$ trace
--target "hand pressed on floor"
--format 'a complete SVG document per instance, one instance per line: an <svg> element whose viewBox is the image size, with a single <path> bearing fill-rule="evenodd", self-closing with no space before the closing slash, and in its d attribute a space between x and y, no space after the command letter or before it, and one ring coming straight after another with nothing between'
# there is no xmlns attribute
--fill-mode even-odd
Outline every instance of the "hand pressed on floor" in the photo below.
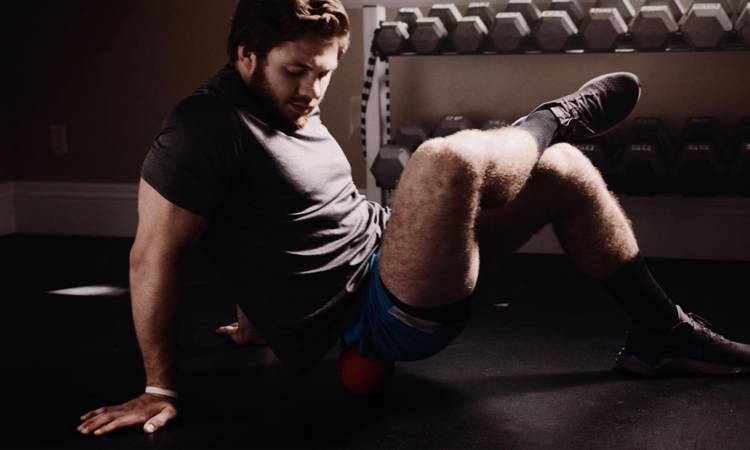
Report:
<svg viewBox="0 0 750 450"><path fill-rule="evenodd" d="M144 393L138 397L122 404L104 407L89 412L80 417L83 422L77 429L83 434L102 435L121 428L142 424L144 432L151 433L161 428L170 420L177 416L177 409L173 399Z"/></svg>

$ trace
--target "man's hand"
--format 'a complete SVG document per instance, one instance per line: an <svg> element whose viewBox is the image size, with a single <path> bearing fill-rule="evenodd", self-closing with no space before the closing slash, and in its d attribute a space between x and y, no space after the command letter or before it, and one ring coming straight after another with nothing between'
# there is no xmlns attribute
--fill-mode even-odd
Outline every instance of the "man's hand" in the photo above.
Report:
<svg viewBox="0 0 750 450"><path fill-rule="evenodd" d="M238 321L231 324L220 327L215 330L215 333L226 336L239 345L260 345L265 344L265 340L263 338L246 316L238 304L236 310Z"/></svg>
<svg viewBox="0 0 750 450"><path fill-rule="evenodd" d="M104 407L88 412L80 418L84 422L76 429L83 434L103 435L117 429L140 424L144 424L143 429L145 433L152 433L162 427L171 419L177 416L177 409L173 400L168 398L144 393L138 397L120 405Z"/></svg>

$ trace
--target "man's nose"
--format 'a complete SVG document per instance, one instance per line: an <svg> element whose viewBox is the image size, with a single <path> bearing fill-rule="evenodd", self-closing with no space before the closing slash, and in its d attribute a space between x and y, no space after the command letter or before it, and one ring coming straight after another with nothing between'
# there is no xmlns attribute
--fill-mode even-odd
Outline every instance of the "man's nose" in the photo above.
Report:
<svg viewBox="0 0 750 450"><path fill-rule="evenodd" d="M317 77L313 77L315 78L308 79L301 82L299 88L299 94L307 98L314 99L319 99L321 95L321 80Z"/></svg>

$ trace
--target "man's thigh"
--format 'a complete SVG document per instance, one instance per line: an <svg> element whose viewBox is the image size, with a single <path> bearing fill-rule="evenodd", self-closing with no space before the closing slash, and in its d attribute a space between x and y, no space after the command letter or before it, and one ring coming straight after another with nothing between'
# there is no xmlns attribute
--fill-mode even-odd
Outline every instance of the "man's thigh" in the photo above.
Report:
<svg viewBox="0 0 750 450"><path fill-rule="evenodd" d="M447 142L456 142L455 137L430 141L415 152L404 170L394 197L393 211L383 238L382 251L379 267L384 284L400 301L416 307L435 307L456 302L470 295L474 288L478 274L479 256L475 235L475 222L480 196L477 185L477 176L466 155L460 155L452 149L447 150L441 147Z"/></svg>
<svg viewBox="0 0 750 450"><path fill-rule="evenodd" d="M485 203L480 192L466 180L457 176L441 178L443 168L429 167L422 172L416 171L403 178L394 202L394 210L384 237L380 268L385 286L402 301L416 307L436 307L462 300L472 294L478 276L480 247L483 260L507 255L515 251L546 224L551 222L566 208L561 191L559 168L564 160L556 147L551 147L521 184L520 190L507 201Z"/></svg>
<svg viewBox="0 0 750 450"><path fill-rule="evenodd" d="M372 256L370 273L359 294L364 296L363 305L358 317L354 324L342 333L342 343L345 348L353 348L361 355L368 359L391 361L409 361L425 359L437 353L452 342L463 330L470 317L470 303L463 304L451 311L449 317L434 317L427 315L420 317L413 314L390 293L385 288L380 277L378 267L379 253Z"/></svg>

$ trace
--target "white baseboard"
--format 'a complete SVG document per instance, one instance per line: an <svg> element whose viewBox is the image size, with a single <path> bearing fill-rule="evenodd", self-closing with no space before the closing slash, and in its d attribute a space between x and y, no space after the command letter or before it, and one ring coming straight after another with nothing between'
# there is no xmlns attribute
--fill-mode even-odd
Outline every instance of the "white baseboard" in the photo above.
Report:
<svg viewBox="0 0 750 450"><path fill-rule="evenodd" d="M679 196L633 197L622 196L619 200L631 220L643 254L648 257L750 261L750 198L734 197L700 198L687 198ZM137 223L137 184L50 183L38 182L0 183L0 235L14 232L48 234L134 237ZM521 248L521 252L561 254L562 250L552 229L548 226Z"/></svg>
<svg viewBox="0 0 750 450"><path fill-rule="evenodd" d="M24 233L100 236L131 237L135 235L137 220L137 184L56 183L38 182L15 182L14 187L15 209L15 232Z"/></svg>
<svg viewBox="0 0 750 450"><path fill-rule="evenodd" d="M15 224L14 189L14 186L12 182L0 183L0 236L13 233L16 229Z"/></svg>

